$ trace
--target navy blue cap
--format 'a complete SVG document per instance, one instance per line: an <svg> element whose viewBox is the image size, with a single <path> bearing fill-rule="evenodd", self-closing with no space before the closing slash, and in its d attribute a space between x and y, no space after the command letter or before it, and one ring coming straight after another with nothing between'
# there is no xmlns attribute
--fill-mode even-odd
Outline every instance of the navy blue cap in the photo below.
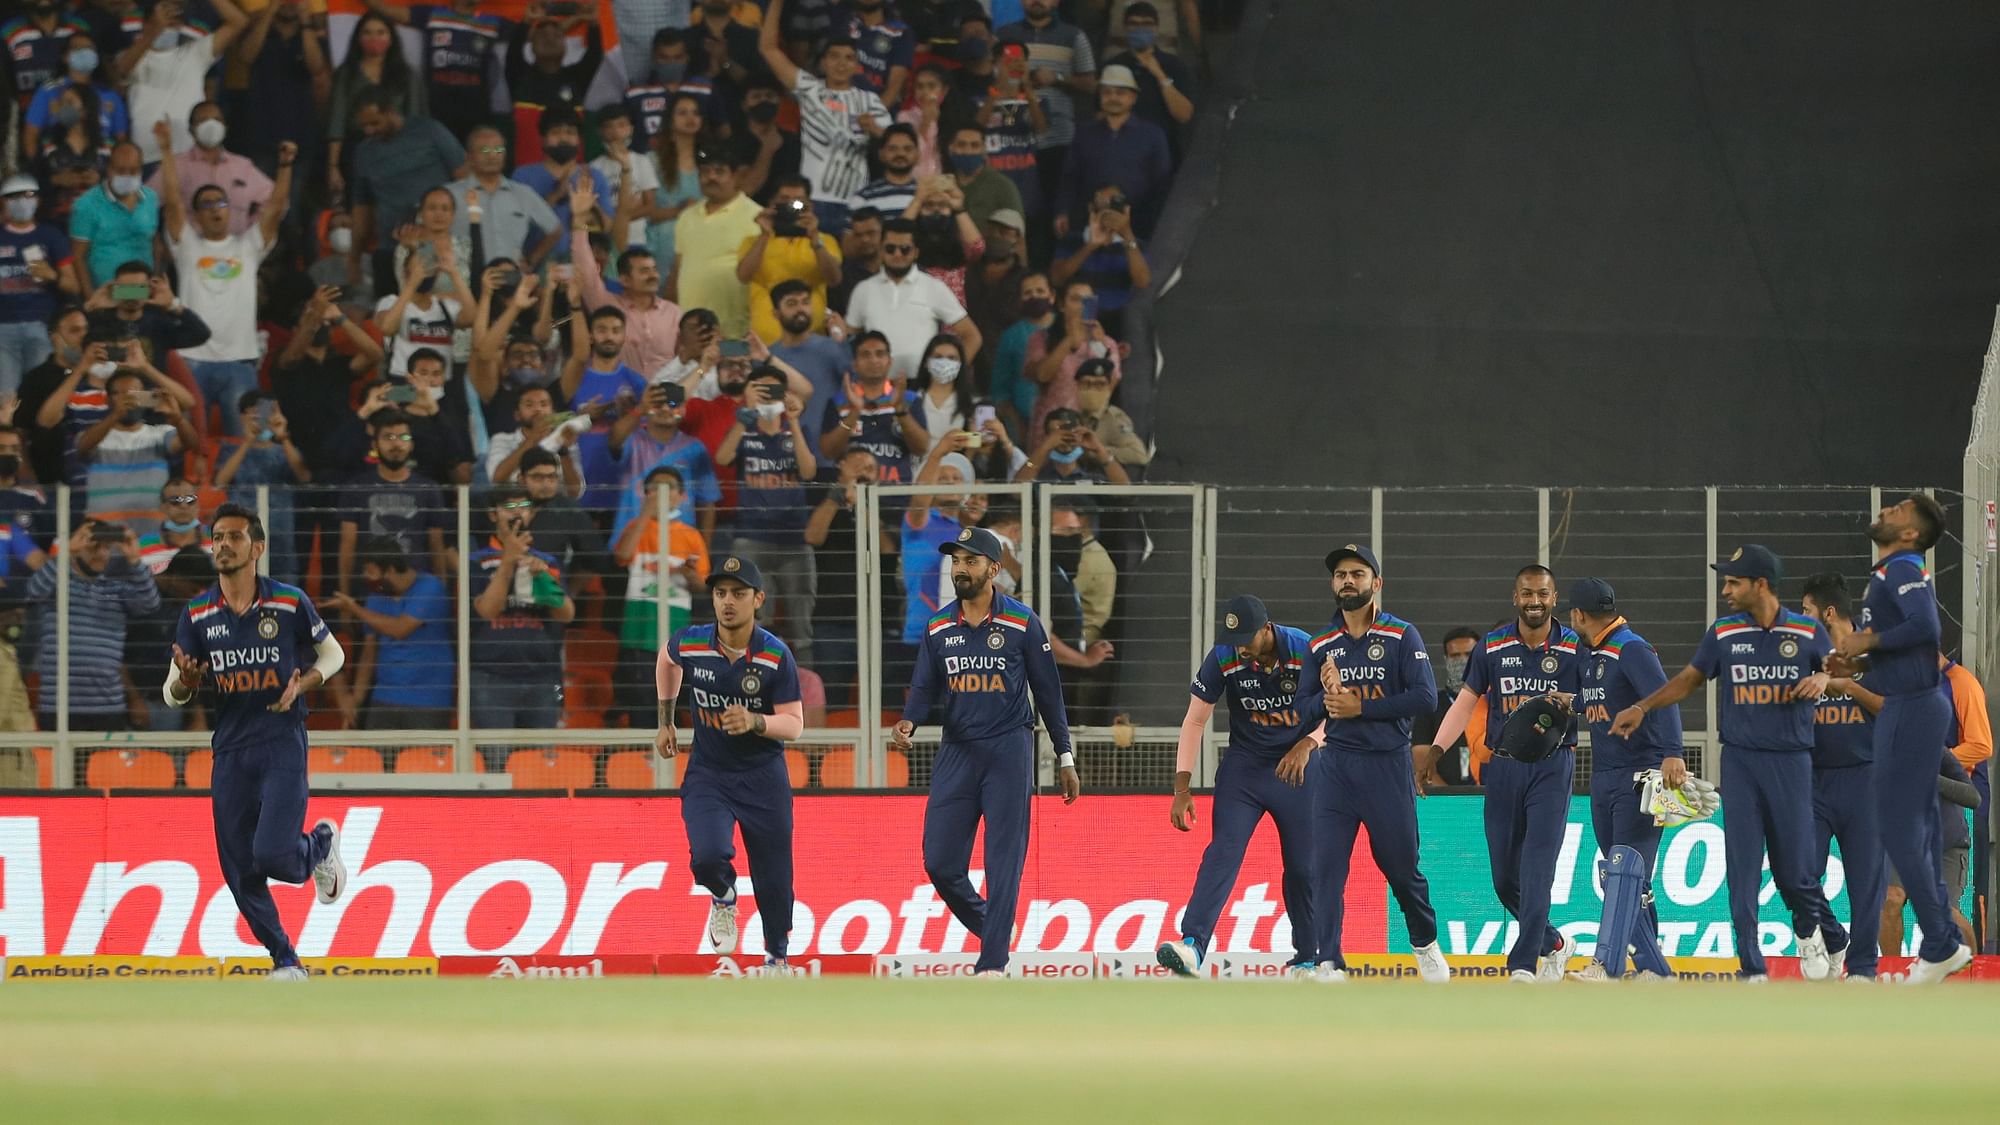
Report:
<svg viewBox="0 0 2000 1125"><path fill-rule="evenodd" d="M1268 612L1259 598L1251 595L1243 595L1233 598L1225 605L1216 636L1217 643L1239 648L1247 646L1269 620Z"/></svg>
<svg viewBox="0 0 2000 1125"><path fill-rule="evenodd" d="M1609 583L1599 578L1585 577L1574 582L1569 593L1570 608L1594 615L1609 613L1616 609L1615 591Z"/></svg>
<svg viewBox="0 0 2000 1125"><path fill-rule="evenodd" d="M709 581L710 586L722 581L736 581L755 591L762 592L764 588L761 572L753 560L737 555L728 555L719 560L713 569Z"/></svg>
<svg viewBox="0 0 2000 1125"><path fill-rule="evenodd" d="M956 537L938 545L939 554L949 555L956 551L963 550L982 556L997 563L1002 561L1003 549L999 539L992 532L982 528L963 528Z"/></svg>
<svg viewBox="0 0 2000 1125"><path fill-rule="evenodd" d="M1381 576L1381 568L1375 555L1369 547L1350 543L1331 551L1326 557L1326 566L1330 573L1334 570L1339 562L1347 558L1357 558L1365 563L1377 577Z"/></svg>
<svg viewBox="0 0 2000 1125"><path fill-rule="evenodd" d="M1726 577L1764 578L1775 584L1782 579L1782 567L1778 556L1767 548L1756 544L1747 544L1737 549L1725 560L1711 565L1718 575Z"/></svg>
<svg viewBox="0 0 2000 1125"><path fill-rule="evenodd" d="M1509 717L1504 725L1500 741L1494 750L1500 755L1525 762L1535 762L1547 757L1563 742L1569 729L1571 712L1560 703L1546 696L1538 696L1523 701Z"/></svg>

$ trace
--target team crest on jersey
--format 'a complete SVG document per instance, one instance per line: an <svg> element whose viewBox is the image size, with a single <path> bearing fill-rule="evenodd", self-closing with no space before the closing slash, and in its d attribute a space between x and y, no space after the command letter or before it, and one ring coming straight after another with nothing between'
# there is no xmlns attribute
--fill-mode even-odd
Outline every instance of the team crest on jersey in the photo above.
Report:
<svg viewBox="0 0 2000 1125"><path fill-rule="evenodd" d="M1375 642L1370 644L1366 652L1367 658L1372 661L1377 661L1382 660L1386 652L1385 646L1380 642Z"/></svg>
<svg viewBox="0 0 2000 1125"><path fill-rule="evenodd" d="M1280 679L1278 686L1281 692L1287 694L1295 694L1298 688L1298 681L1296 677L1288 675Z"/></svg>
<svg viewBox="0 0 2000 1125"><path fill-rule="evenodd" d="M273 639L278 635L279 625L275 617L269 614L260 617L257 627L257 631L260 637L267 640Z"/></svg>
<svg viewBox="0 0 2000 1125"><path fill-rule="evenodd" d="M1798 643L1794 640L1788 638L1781 641L1778 647L1779 654L1782 658L1789 659L1796 657L1800 651Z"/></svg>
<svg viewBox="0 0 2000 1125"><path fill-rule="evenodd" d="M1558 671L1559 663L1557 657L1552 654L1543 656L1541 663L1541 669L1546 674L1554 674Z"/></svg>
<svg viewBox="0 0 2000 1125"><path fill-rule="evenodd" d="M741 690L748 695L754 695L761 691L763 684L761 677L757 672L751 671L743 674L740 682Z"/></svg>
<svg viewBox="0 0 2000 1125"><path fill-rule="evenodd" d="M986 644L989 649L998 650L1005 646L1005 638L1001 633L997 632L989 633Z"/></svg>
<svg viewBox="0 0 2000 1125"><path fill-rule="evenodd" d="M452 33L449 31L434 31L431 40L433 46L449 46L452 41Z"/></svg>

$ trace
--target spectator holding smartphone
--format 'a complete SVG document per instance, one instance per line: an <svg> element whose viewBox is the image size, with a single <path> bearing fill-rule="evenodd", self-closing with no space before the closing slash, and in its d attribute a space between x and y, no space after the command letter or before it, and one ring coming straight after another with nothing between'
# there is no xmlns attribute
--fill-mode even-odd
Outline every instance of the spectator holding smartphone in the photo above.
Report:
<svg viewBox="0 0 2000 1125"><path fill-rule="evenodd" d="M134 562L136 558L136 535L156 532L160 522L156 502L170 475L170 466L186 450L200 445L177 397L147 388L149 379L157 383L166 378L141 355L133 367L118 368L106 385L110 408L77 438L77 449L85 464L86 512L100 521L121 523L134 533ZM155 415L165 421L149 422Z"/></svg>
<svg viewBox="0 0 2000 1125"><path fill-rule="evenodd" d="M366 424L371 433L374 462L349 483L340 523L337 591L353 593L356 549L361 540L385 536L392 538L412 558L430 557L434 572L444 578L455 571L455 555L447 549L444 534L447 516L444 499L434 480L416 471L412 455L413 437L409 418L399 409L381 404L382 387L378 387L363 408L374 407L366 416Z"/></svg>
<svg viewBox="0 0 2000 1125"><path fill-rule="evenodd" d="M135 366L146 358L138 341L121 337L113 327L88 328L79 357L38 408L36 423L42 430L61 431L64 454L63 481L77 488L87 488L89 460L79 440L111 414L114 403L109 380L121 370L119 359L124 359L164 398L171 398L183 410L192 408L196 400L191 393L150 366Z"/></svg>
<svg viewBox="0 0 2000 1125"><path fill-rule="evenodd" d="M475 551L469 561L474 589L471 650L472 726L481 729L555 728L562 718L563 627L575 619L576 605L562 586L560 566L552 556L534 549L531 526L536 510L526 491L518 486L496 486L490 493L488 507L494 533L487 545ZM504 769L505 749L486 749L488 769Z"/></svg>
<svg viewBox="0 0 2000 1125"><path fill-rule="evenodd" d="M1075 223L1082 192L1105 186L1117 186L1131 204L1137 230L1149 235L1172 178L1172 158L1167 134L1162 127L1134 115L1139 96L1138 83L1131 69L1123 65L1106 66L1098 80L1099 115L1077 126L1076 139L1064 165L1054 207L1058 224Z"/></svg>
<svg viewBox="0 0 2000 1125"><path fill-rule="evenodd" d="M59 649L55 603L61 566L71 567L67 626L69 643L68 727L76 731L110 731L130 728L132 717L124 665L124 650L129 623L159 606L160 596L152 573L138 563L138 537L129 526L88 518L73 532L62 556L46 560L28 581L27 595L34 608L37 636L37 666L45 689L40 692L39 721L42 730L55 730Z"/></svg>
<svg viewBox="0 0 2000 1125"><path fill-rule="evenodd" d="M223 443L226 452L216 472L215 485L228 490L229 501L256 512L258 486L268 486L268 516L265 521L269 545L270 574L275 580L295 585L304 576L297 547L296 486L312 483L312 470L303 453L293 441L288 420L277 397L266 392L252 390L241 397L238 404L242 437Z"/></svg>
<svg viewBox="0 0 2000 1125"><path fill-rule="evenodd" d="M325 605L359 621L365 631L352 675L335 682L334 694L349 729L451 729L456 694L455 611L449 590L437 576L416 570L397 541L388 537L370 538L359 560L366 596L363 602L338 591L326 598Z"/></svg>
<svg viewBox="0 0 2000 1125"><path fill-rule="evenodd" d="M1081 417L1074 409L1060 408L1046 415L1041 442L1015 475L1016 482L1097 483L1130 484L1130 476L1092 431L1084 426Z"/></svg>
<svg viewBox="0 0 2000 1125"><path fill-rule="evenodd" d="M847 225L848 201L867 181L867 146L893 123L889 109L875 92L857 83L861 64L855 45L848 40L829 36L819 48L820 78L794 63L781 46L778 32L783 21L784 0L773 0L759 32L759 50L780 83L796 97L800 111L801 171L810 185L810 197L816 201L817 218L831 235L840 235ZM768 295L753 294L751 307L754 314ZM838 261L828 282L838 282ZM769 339L776 333L762 332Z"/></svg>
<svg viewBox="0 0 2000 1125"><path fill-rule="evenodd" d="M1115 382L1120 375L1121 352L1118 344L1109 336L1103 326L1097 298L1090 284L1073 280L1062 287L1059 301L1061 336L1054 327L1030 339L1026 370L1041 389L1036 401L1033 429L1039 431L1051 411L1077 407L1075 375L1083 363L1097 358L1110 361Z"/></svg>
<svg viewBox="0 0 2000 1125"><path fill-rule="evenodd" d="M572 332L573 348L562 374L561 388L578 413L591 417L591 429L579 438L580 464L586 489L582 502L586 508L614 508L619 500L619 476L611 436L614 420L626 416L637 407L648 386L643 376L623 361L627 320L618 307L602 304L589 313L587 333Z"/></svg>
<svg viewBox="0 0 2000 1125"><path fill-rule="evenodd" d="M660 382L648 388L639 406L623 415L611 430L609 449L623 477L613 534L622 537L624 529L641 516L646 496L645 483L658 465L675 467L684 485L676 518L696 526L705 542L712 542L721 492L710 455L704 443L681 428L686 402L686 390L676 383Z"/></svg>
<svg viewBox="0 0 2000 1125"><path fill-rule="evenodd" d="M804 484L818 476L818 464L801 421L805 400L788 389L786 375L768 364L750 371L742 405L714 455L718 466L737 466L739 479L736 509L736 533L731 542L731 552L755 562L764 578L768 618L801 663L811 665L816 577L813 553L802 540L810 509Z"/></svg>
<svg viewBox="0 0 2000 1125"><path fill-rule="evenodd" d="M0 182L0 201L4 201L4 224L0 224L0 400L17 392L26 373L47 360L52 348L46 325L57 306L58 295L78 292L68 238L54 226L35 221L40 197L39 185L32 176L17 173Z"/></svg>
<svg viewBox="0 0 2000 1125"><path fill-rule="evenodd" d="M824 331L828 288L841 280L841 250L834 240L822 234L805 179L795 177L779 183L771 205L760 211L755 220L759 233L743 240L738 249L737 279L750 287L748 299L752 333L765 340L778 338L781 330L773 310L771 293L779 283L795 279L812 287L812 329Z"/></svg>
<svg viewBox="0 0 2000 1125"><path fill-rule="evenodd" d="M1108 359L1089 359L1079 366L1075 377L1080 421L1085 430L1094 434L1115 462L1130 469L1148 465L1152 452L1137 434L1129 415L1110 401L1118 376L1117 367Z"/></svg>
<svg viewBox="0 0 2000 1125"><path fill-rule="evenodd" d="M1119 187L1108 186L1099 189L1092 198L1088 224L1058 243L1050 272L1052 282L1059 287L1073 280L1087 283L1099 302L1099 319L1113 338L1122 336L1123 314L1134 293L1149 289L1151 282L1150 268L1132 228L1129 202Z"/></svg>

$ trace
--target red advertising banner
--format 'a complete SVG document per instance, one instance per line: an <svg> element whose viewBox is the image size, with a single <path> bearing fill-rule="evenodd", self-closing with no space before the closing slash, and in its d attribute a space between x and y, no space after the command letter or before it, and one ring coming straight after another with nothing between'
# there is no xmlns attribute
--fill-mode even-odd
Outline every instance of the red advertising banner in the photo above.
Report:
<svg viewBox="0 0 2000 1125"><path fill-rule="evenodd" d="M691 882L677 798L325 797L313 799L306 822L328 815L341 824L351 886L341 903L318 905L308 887L273 887L286 925L303 957L420 957L492 959L483 972L587 968L591 959L630 956L706 954L707 892ZM87 955L258 957L263 954L242 923L216 866L209 801L202 797L78 797L0 797L0 956ZM1171 829L1163 796L1089 797L1066 809L1057 798L1038 798L1019 915L1018 951L1143 955L1174 935L1207 837L1207 798L1198 798L1203 826L1190 834ZM921 795L800 797L796 804L796 887L791 960L847 955L956 953L976 948L930 887L921 866ZM1216 930L1217 951L1290 951L1274 831L1261 828ZM1386 949L1385 887L1361 848L1347 889L1346 947L1354 953ZM753 879L744 879L739 964L750 964L764 952ZM973 879L983 881L976 842Z"/></svg>

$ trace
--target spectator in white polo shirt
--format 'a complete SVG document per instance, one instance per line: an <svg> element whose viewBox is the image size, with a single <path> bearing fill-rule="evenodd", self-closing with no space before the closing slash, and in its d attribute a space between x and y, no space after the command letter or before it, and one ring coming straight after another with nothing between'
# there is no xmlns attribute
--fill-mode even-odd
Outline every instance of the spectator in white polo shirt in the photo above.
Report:
<svg viewBox="0 0 2000 1125"><path fill-rule="evenodd" d="M931 338L941 332L951 332L963 342L968 362L981 347L981 335L963 306L944 282L916 267L915 225L906 219L894 219L884 223L881 272L855 285L846 314L846 327L849 332L880 331L889 339L892 356L891 378L910 379Z"/></svg>

